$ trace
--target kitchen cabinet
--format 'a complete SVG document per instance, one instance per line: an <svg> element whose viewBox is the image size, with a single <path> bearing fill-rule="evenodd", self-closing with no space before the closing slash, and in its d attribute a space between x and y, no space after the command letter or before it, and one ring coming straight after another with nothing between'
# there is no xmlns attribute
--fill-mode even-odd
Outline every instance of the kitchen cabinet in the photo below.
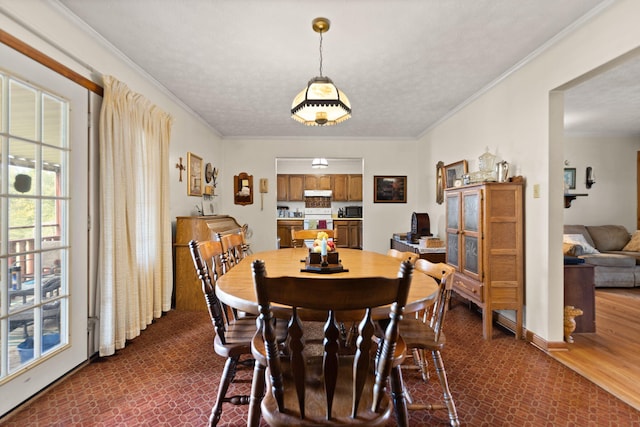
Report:
<svg viewBox="0 0 640 427"><path fill-rule="evenodd" d="M304 201L304 190L332 190L332 201L362 201L362 174L329 174L325 175L285 174L277 174L277 201Z"/></svg>
<svg viewBox="0 0 640 427"><path fill-rule="evenodd" d="M483 325L483 335L485 339L492 339L492 328L493 310L516 310L515 335L519 340L522 333L524 277L524 243L523 198L522 184L514 183L485 183L449 189L445 191L446 209L446 233L447 263L456 269L453 280L453 290L460 296L472 302L482 309Z"/></svg>
<svg viewBox="0 0 640 427"><path fill-rule="evenodd" d="M278 174L277 177L277 201L288 201L289 177L288 175Z"/></svg>
<svg viewBox="0 0 640 427"><path fill-rule="evenodd" d="M332 175L305 175L305 181L304 190L332 190Z"/></svg>
<svg viewBox="0 0 640 427"><path fill-rule="evenodd" d="M362 249L362 220L342 220L334 219L333 223L337 238L337 248L345 248Z"/></svg>
<svg viewBox="0 0 640 427"><path fill-rule="evenodd" d="M288 201L303 201L305 180L305 175L289 175L288 178L289 183L288 190Z"/></svg>
<svg viewBox="0 0 640 427"><path fill-rule="evenodd" d="M300 220L277 220L277 235L280 240L280 248L288 248L293 247L291 238L292 230L303 230L303 220L299 219Z"/></svg>
<svg viewBox="0 0 640 427"><path fill-rule="evenodd" d="M333 176L333 186L332 191L333 189L332 200L335 201L348 201L348 174L337 174Z"/></svg>
<svg viewBox="0 0 640 427"><path fill-rule="evenodd" d="M348 177L348 201L362 201L363 197L362 196L362 183L363 183L361 174L350 174Z"/></svg>
<svg viewBox="0 0 640 427"><path fill-rule="evenodd" d="M333 190L333 201L362 201L362 174L338 174L334 175Z"/></svg>

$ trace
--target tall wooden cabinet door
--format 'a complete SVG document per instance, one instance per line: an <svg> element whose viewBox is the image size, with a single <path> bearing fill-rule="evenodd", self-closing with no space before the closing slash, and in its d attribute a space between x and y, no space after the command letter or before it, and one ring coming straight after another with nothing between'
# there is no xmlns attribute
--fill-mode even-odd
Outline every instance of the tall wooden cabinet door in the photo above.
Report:
<svg viewBox="0 0 640 427"><path fill-rule="evenodd" d="M289 175L288 200L291 201L303 201L304 188L305 182L305 175Z"/></svg>
<svg viewBox="0 0 640 427"><path fill-rule="evenodd" d="M277 177L277 201L288 201L288 194L289 182L288 175L278 174Z"/></svg>
<svg viewBox="0 0 640 427"><path fill-rule="evenodd" d="M483 274L483 246L481 229L482 225L482 196L483 194L481 189L469 189L461 192L461 232L460 247L461 261L460 270L470 277L482 282Z"/></svg>
<svg viewBox="0 0 640 427"><path fill-rule="evenodd" d="M332 187L333 192L332 197L333 201L348 201L348 175L344 174L338 174L333 176L333 189Z"/></svg>
<svg viewBox="0 0 640 427"><path fill-rule="evenodd" d="M459 272L461 263L460 260L460 231L461 221L460 217L461 197L459 192L452 192L446 192L446 255L447 263L456 268Z"/></svg>
<svg viewBox="0 0 640 427"><path fill-rule="evenodd" d="M353 174L348 176L348 201L362 201L362 183L363 183L361 174Z"/></svg>
<svg viewBox="0 0 640 427"><path fill-rule="evenodd" d="M350 221L349 230L349 247L355 249L362 249L361 236L361 221Z"/></svg>
<svg viewBox="0 0 640 427"><path fill-rule="evenodd" d="M485 281L491 294L492 308L497 309L518 309L523 304L524 262L524 242L523 219L522 186L517 184L506 184L502 185L487 185L485 216L485 242L486 250L484 259L486 276Z"/></svg>
<svg viewBox="0 0 640 427"><path fill-rule="evenodd" d="M337 240L336 247L341 248L350 248L350 239L349 220L334 220L333 224L334 226L334 230Z"/></svg>

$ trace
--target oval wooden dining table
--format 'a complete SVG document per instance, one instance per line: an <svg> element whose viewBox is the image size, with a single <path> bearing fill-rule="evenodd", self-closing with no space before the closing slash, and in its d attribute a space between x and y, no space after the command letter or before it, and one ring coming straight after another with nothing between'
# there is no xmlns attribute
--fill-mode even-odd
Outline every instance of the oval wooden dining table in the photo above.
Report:
<svg viewBox="0 0 640 427"><path fill-rule="evenodd" d="M308 254L308 248L288 248L254 253L246 257L236 266L217 279L216 294L221 301L231 307L252 314L258 314L258 306L254 286L252 272L252 261L259 259L265 262L267 275L272 277L279 276L308 277L316 278L320 280L328 278L347 278L379 276L384 277L397 277L401 262L395 258L375 252L352 249L339 249L339 256L342 266L348 271L337 273L326 274L302 272L305 267L304 259ZM431 305L437 294L438 286L433 278L419 271L414 271L407 303L405 307L405 313L410 313L422 310ZM389 308L379 307L373 311L372 316L376 319L383 319L389 317ZM279 317L289 317L291 309L272 307L275 315ZM322 317L315 319L306 315L306 320L326 320L326 314L317 314Z"/></svg>

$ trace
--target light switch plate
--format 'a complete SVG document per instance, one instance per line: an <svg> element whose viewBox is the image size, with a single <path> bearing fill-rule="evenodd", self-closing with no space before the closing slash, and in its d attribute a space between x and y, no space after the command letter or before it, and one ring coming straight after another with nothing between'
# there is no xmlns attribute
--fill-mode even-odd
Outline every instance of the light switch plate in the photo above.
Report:
<svg viewBox="0 0 640 427"><path fill-rule="evenodd" d="M540 198L540 184L534 184L533 187L533 198Z"/></svg>

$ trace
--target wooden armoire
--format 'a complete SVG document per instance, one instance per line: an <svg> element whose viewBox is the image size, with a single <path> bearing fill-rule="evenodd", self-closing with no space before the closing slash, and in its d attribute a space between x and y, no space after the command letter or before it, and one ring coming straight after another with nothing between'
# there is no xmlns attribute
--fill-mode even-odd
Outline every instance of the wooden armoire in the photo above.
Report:
<svg viewBox="0 0 640 427"><path fill-rule="evenodd" d="M472 302L482 309L484 339L492 339L493 310L515 310L515 338L521 338L523 323L524 274L524 252L523 187L522 183L483 183L447 189L445 193L446 213L447 263L455 267L453 289L460 296Z"/></svg>

